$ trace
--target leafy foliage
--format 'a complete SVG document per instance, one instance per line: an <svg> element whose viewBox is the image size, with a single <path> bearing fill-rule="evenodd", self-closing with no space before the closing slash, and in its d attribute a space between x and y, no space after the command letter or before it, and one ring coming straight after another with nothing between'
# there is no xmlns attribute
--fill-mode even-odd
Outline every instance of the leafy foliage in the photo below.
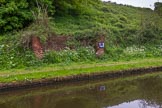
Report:
<svg viewBox="0 0 162 108"><path fill-rule="evenodd" d="M162 3L158 2L156 2L155 5L155 12L157 12L161 17L162 15Z"/></svg>
<svg viewBox="0 0 162 108"><path fill-rule="evenodd" d="M12 30L16 30L20 28L22 28L26 25L30 25L29 24L32 19L32 15L29 10L28 11L29 6L28 2L25 0L3 0L5 1L0 1L0 27L1 33L4 32L10 31Z"/></svg>
<svg viewBox="0 0 162 108"><path fill-rule="evenodd" d="M91 61L95 60L95 56L94 52L95 53L93 48L92 47L82 48L83 47L79 48L76 50L72 50L68 49L61 51L58 52L54 51L50 51L45 54L44 61L46 63L60 63L62 62L66 63L73 62L78 62L87 61L91 60Z"/></svg>
<svg viewBox="0 0 162 108"><path fill-rule="evenodd" d="M26 0L1 0L0 3L0 33L4 33L10 31L17 30L21 29L30 25L33 20L32 10L33 11L35 11L40 8L36 7L41 4L42 7L47 8L49 9L48 13L52 15L54 14L54 7L52 5L52 1L50 0L40 0L36 1Z"/></svg>
<svg viewBox="0 0 162 108"><path fill-rule="evenodd" d="M31 50L24 49L18 46L15 40L16 40L14 36L11 39L15 41L12 41L10 40L11 38L5 38L1 40L0 49L0 69L6 69L17 68L21 68L33 66L37 66L41 65L42 62L36 59L34 55Z"/></svg>
<svg viewBox="0 0 162 108"><path fill-rule="evenodd" d="M91 4L92 0L54 0L54 4L56 11L56 15L64 15L62 16L67 15L71 15L73 16L80 15L88 13L88 9L92 3ZM93 0L93 4L95 2L100 2L100 0Z"/></svg>

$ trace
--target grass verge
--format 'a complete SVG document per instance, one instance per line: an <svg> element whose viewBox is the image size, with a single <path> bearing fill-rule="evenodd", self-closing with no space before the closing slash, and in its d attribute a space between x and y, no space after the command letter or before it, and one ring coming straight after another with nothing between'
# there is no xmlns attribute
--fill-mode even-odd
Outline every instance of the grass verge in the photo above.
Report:
<svg viewBox="0 0 162 108"><path fill-rule="evenodd" d="M65 64L49 65L44 67L40 67L33 69L23 69L5 70L0 72L0 82L3 83L7 83L25 81L29 81L45 79L58 77L62 77L76 75L84 74L88 74L100 72L108 72L126 70L131 69L142 68L146 68L153 67L162 66L162 58L149 58L145 59L140 59L129 61L110 62L97 62L81 63Z"/></svg>

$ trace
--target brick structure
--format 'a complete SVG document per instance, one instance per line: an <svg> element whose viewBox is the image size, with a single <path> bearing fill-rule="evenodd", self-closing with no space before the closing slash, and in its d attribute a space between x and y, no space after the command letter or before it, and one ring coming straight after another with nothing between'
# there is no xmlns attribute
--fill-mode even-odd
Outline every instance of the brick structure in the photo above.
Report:
<svg viewBox="0 0 162 108"><path fill-rule="evenodd" d="M43 54L44 54L42 45L40 41L40 38L35 36L32 36L31 41L32 45L32 49L35 55L38 59L42 59L43 58Z"/></svg>
<svg viewBox="0 0 162 108"><path fill-rule="evenodd" d="M67 48L68 47L67 42L67 41L71 39L69 36L51 36L53 37L49 37L48 36L47 41L44 47L44 48L46 51L49 50L54 50L59 51Z"/></svg>

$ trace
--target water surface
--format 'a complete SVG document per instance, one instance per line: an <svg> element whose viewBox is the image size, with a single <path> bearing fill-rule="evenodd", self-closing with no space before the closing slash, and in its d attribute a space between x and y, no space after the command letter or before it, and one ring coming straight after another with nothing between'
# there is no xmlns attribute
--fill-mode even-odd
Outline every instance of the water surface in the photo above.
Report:
<svg viewBox="0 0 162 108"><path fill-rule="evenodd" d="M9 92L2 92L0 95L0 108L162 108L162 73L157 73L153 74L149 74L140 76L136 76L107 80L93 81L89 81L71 84L62 85L56 86L51 86L31 89L25 90L20 90Z"/></svg>

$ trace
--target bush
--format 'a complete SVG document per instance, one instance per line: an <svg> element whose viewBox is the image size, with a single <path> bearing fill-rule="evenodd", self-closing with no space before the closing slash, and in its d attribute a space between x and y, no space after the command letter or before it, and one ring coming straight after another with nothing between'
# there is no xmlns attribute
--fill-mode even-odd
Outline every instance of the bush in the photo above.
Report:
<svg viewBox="0 0 162 108"><path fill-rule="evenodd" d="M79 48L75 50L65 49L67 50L59 51L52 51L46 52L45 56L44 57L44 63L48 63L48 64L52 63L56 63L67 62L67 63L72 62L76 62L87 61L91 60L91 61L95 60L95 56L94 49L92 47L89 47L85 48Z"/></svg>
<svg viewBox="0 0 162 108"><path fill-rule="evenodd" d="M161 16L162 16L162 3L158 2L156 2L155 5L155 12L159 13L157 14Z"/></svg>
<svg viewBox="0 0 162 108"><path fill-rule="evenodd" d="M35 58L35 55L29 50L25 50L25 51L22 49L12 47L14 46L2 44L0 46L0 69L5 69L18 68L29 67L33 66L37 66L41 65L42 62Z"/></svg>
<svg viewBox="0 0 162 108"><path fill-rule="evenodd" d="M94 1L90 0L85 0L87 1L81 0L54 0L54 4L56 11L56 15L60 15L63 16L67 15L78 16L84 14L90 13L91 12L90 9L90 5L96 3L94 2L101 3L99 0L92 0Z"/></svg>
<svg viewBox="0 0 162 108"><path fill-rule="evenodd" d="M35 11L39 9L41 7L37 7L40 6L45 9L48 8L48 13L51 15L55 14L54 13L54 7L52 3L52 0L38 0L34 1L24 0L4 0L0 1L0 33L4 33L9 31L18 30L28 26L28 25L32 23L33 19L32 11Z"/></svg>
<svg viewBox="0 0 162 108"><path fill-rule="evenodd" d="M27 1L25 0L18 0L20 1L14 0L9 0L5 1L0 1L0 27L1 33L13 30L17 30L24 27L24 26L29 25L32 20L32 15L29 9L29 5Z"/></svg>
<svg viewBox="0 0 162 108"><path fill-rule="evenodd" d="M14 34L8 34L8 36L3 37L0 41L0 69L4 69L19 68L38 66L42 65L42 61L37 59L34 54L30 49L23 49L23 47L18 44L17 41L17 40ZM9 36L13 35L12 36L12 37Z"/></svg>

